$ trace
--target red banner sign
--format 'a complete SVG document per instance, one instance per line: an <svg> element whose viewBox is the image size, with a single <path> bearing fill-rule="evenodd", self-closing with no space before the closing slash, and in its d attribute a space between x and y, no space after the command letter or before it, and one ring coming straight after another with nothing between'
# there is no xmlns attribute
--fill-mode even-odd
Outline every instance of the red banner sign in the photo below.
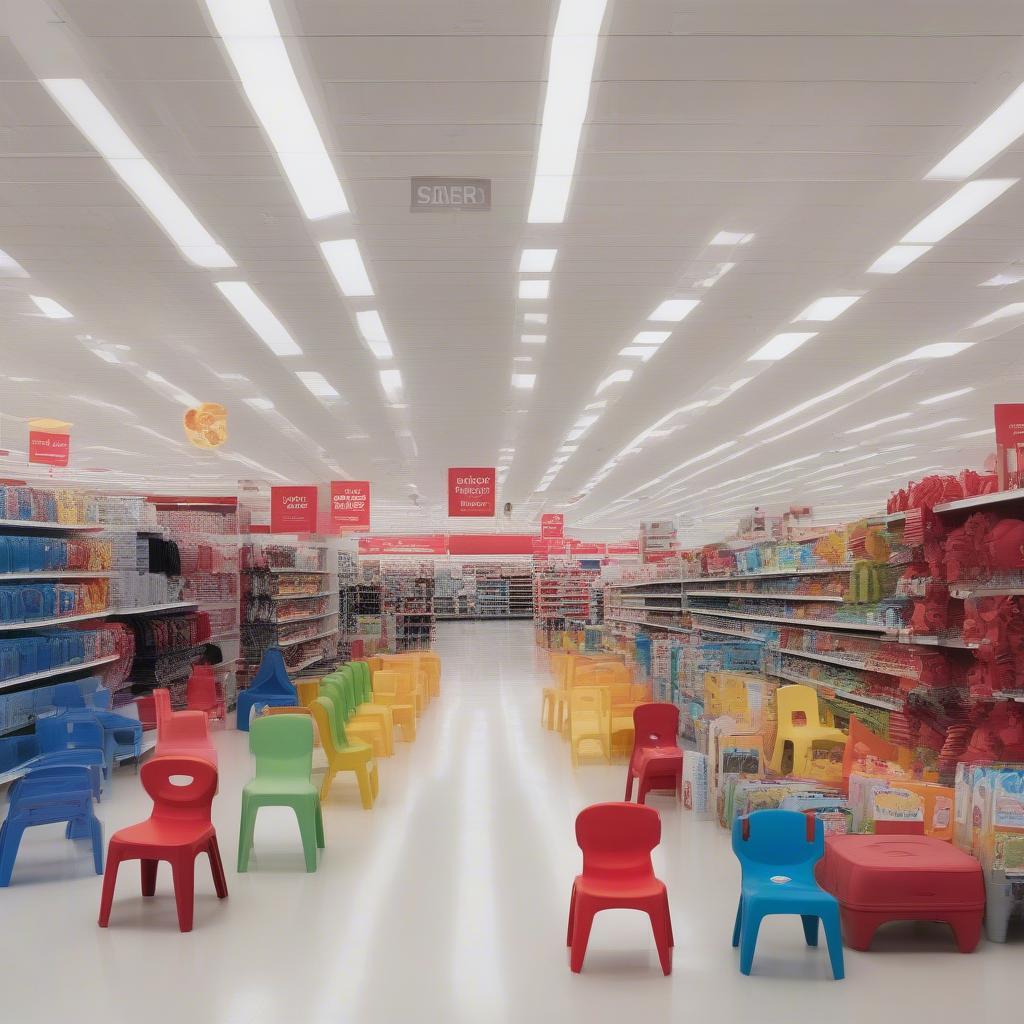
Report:
<svg viewBox="0 0 1024 1024"><path fill-rule="evenodd" d="M418 536L380 536L359 538L358 547L359 553L368 555L395 554L430 554L443 555L447 553L446 535L420 535Z"/></svg>
<svg viewBox="0 0 1024 1024"><path fill-rule="evenodd" d="M558 513L546 513L541 515L540 528L540 535L542 539L552 539L564 537L564 514Z"/></svg>
<svg viewBox="0 0 1024 1024"><path fill-rule="evenodd" d="M46 465L58 467L67 467L69 463L70 447L70 435L38 430L31 430L29 434L29 463Z"/></svg>
<svg viewBox="0 0 1024 1024"><path fill-rule="evenodd" d="M496 487L496 474L494 468L465 467L448 469L448 517L493 517L495 513Z"/></svg>
<svg viewBox="0 0 1024 1024"><path fill-rule="evenodd" d="M366 531L370 529L370 485L368 481L331 481L331 522L337 527L354 531Z"/></svg>
<svg viewBox="0 0 1024 1024"><path fill-rule="evenodd" d="M1024 469L1024 404L996 404L994 408L998 485L1000 489L1011 489L1020 486Z"/></svg>
<svg viewBox="0 0 1024 1024"><path fill-rule="evenodd" d="M318 490L316 486L273 486L271 490L271 533L316 533L317 524Z"/></svg>
<svg viewBox="0 0 1024 1024"><path fill-rule="evenodd" d="M610 555L639 555L639 541L629 541L620 543L610 543L607 547L607 553Z"/></svg>

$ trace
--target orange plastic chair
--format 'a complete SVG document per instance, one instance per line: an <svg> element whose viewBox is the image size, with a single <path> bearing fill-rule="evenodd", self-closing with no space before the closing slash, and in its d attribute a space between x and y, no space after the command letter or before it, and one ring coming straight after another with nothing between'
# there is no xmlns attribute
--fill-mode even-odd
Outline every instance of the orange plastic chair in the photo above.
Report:
<svg viewBox="0 0 1024 1024"><path fill-rule="evenodd" d="M154 758L143 765L140 771L142 784L153 801L153 811L147 821L119 830L110 838L98 925L108 927L119 865L123 860L140 860L142 864L142 892L145 897L154 896L159 860L171 862L180 931L185 932L192 930L194 911L194 874L196 857L204 852L208 855L217 895L223 900L229 894L211 814L211 807L218 780L216 767L198 757L166 756ZM190 781L186 786L175 785L170 780L176 776L188 777Z"/></svg>
<svg viewBox="0 0 1024 1024"><path fill-rule="evenodd" d="M391 670L379 670L373 673L372 686L374 703L390 708L394 725L401 729L401 739L406 742L414 742L416 737L416 714L413 694L402 689L403 683L409 685L409 677Z"/></svg>
<svg viewBox="0 0 1024 1024"><path fill-rule="evenodd" d="M362 806L366 809L372 809L379 790L377 766L370 746L360 742L349 742L340 730L344 727L337 722L331 700L325 697L317 697L311 707L313 717L319 731L321 743L327 760L327 767L320 793L321 802L326 800L333 780L340 771L351 771L356 775Z"/></svg>
<svg viewBox="0 0 1024 1024"><path fill-rule="evenodd" d="M422 714L427 702L426 688L423 684L419 669L407 659L398 659L389 657L385 659L385 670L394 672L400 677L399 686L400 693L407 698L409 703L413 704L417 717Z"/></svg>
<svg viewBox="0 0 1024 1024"><path fill-rule="evenodd" d="M790 773L796 775L806 774L810 768L813 747L817 744L836 747L847 743L847 736L842 730L821 724L817 694L813 688L802 684L792 684L780 687L776 692L777 730L770 766L776 774L782 774L786 748L792 748L792 762Z"/></svg>
<svg viewBox="0 0 1024 1024"><path fill-rule="evenodd" d="M570 691L570 744L572 763L574 767L578 767L580 762L580 745L585 742L596 741L600 748L605 760L610 763L610 715L609 694L607 688L577 686Z"/></svg>
<svg viewBox="0 0 1024 1024"><path fill-rule="evenodd" d="M583 872L573 881L566 943L571 949L570 967L575 974L581 971L594 918L598 912L608 909L634 909L646 913L650 918L663 973L671 974L674 941L666 886L654 875L651 852L661 841L661 823L657 810L640 805L628 803L602 803L585 808L576 818L576 837L583 854Z"/></svg>

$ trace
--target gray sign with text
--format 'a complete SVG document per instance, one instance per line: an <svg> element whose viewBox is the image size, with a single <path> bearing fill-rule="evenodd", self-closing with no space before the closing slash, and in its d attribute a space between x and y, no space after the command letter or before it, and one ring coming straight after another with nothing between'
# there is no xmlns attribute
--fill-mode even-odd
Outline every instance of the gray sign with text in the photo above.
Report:
<svg viewBox="0 0 1024 1024"><path fill-rule="evenodd" d="M469 211L489 211L491 207L491 179L430 177L414 177L410 179L411 185L411 212L458 210Z"/></svg>

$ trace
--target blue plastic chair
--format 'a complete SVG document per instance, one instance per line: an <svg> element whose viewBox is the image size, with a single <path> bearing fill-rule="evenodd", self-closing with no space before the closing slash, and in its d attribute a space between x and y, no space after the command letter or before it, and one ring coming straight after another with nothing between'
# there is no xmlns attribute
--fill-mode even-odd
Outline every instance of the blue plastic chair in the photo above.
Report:
<svg viewBox="0 0 1024 1024"><path fill-rule="evenodd" d="M791 914L801 916L806 943L810 946L817 946L819 919L824 927L834 979L845 977L839 908L836 899L821 889L814 878L814 865L824 854L824 833L822 821L813 816L787 810L760 810L734 820L732 832L732 847L742 867L741 892L731 944L740 947L740 970L745 976L750 974L761 920L770 914Z"/></svg>
<svg viewBox="0 0 1024 1024"><path fill-rule="evenodd" d="M54 687L53 700L55 707L68 715L91 718L99 722L104 732L104 749L108 775L116 763L124 758L140 758L143 732L142 724L136 719L108 710L109 700L109 690L98 690L88 695L88 702L77 683L64 683ZM105 700L100 694L106 694Z"/></svg>
<svg viewBox="0 0 1024 1024"><path fill-rule="evenodd" d="M57 715L52 717L41 719L36 723L37 756L29 762L29 768L67 765L92 767L101 778L109 777L103 727L93 718L82 718L66 715Z"/></svg>
<svg viewBox="0 0 1024 1024"><path fill-rule="evenodd" d="M65 838L90 838L96 874L103 875L103 846L102 827L93 810L92 785L88 767L68 765L36 768L11 786L8 813L0 829L0 888L9 886L22 835L28 827L66 822Z"/></svg>
<svg viewBox="0 0 1024 1024"><path fill-rule="evenodd" d="M265 653L251 684L237 695L236 727L242 731L248 731L252 709L257 706L288 707L297 707L299 703L297 692L288 675L282 653L279 648L269 648Z"/></svg>

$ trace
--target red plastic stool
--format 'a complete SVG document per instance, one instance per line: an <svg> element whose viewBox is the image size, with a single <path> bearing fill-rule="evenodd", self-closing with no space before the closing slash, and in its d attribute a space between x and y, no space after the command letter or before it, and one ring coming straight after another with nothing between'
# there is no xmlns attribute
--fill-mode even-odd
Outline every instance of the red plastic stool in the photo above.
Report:
<svg viewBox="0 0 1024 1024"><path fill-rule="evenodd" d="M961 952L972 953L979 940L986 900L982 868L977 860L939 839L918 835L837 835L827 838L824 856L816 867L817 882L839 901L845 942L853 949L868 950L878 925L895 920L919 920L949 923Z"/></svg>
<svg viewBox="0 0 1024 1024"><path fill-rule="evenodd" d="M119 864L124 860L141 860L142 896L154 896L158 862L164 860L171 862L180 931L185 932L192 930L194 907L194 871L197 854L204 852L208 855L217 895L222 899L228 896L226 880L211 816L211 806L218 779L216 768L207 761L196 757L166 756L152 759L142 766L140 774L143 786L155 804L148 820L115 832L109 842L98 923L102 928L108 926ZM178 785L170 780L176 776L189 777L187 785Z"/></svg>
<svg viewBox="0 0 1024 1024"><path fill-rule="evenodd" d="M597 804L585 809L576 818L576 837L583 854L583 872L573 882L566 944L571 947L570 969L577 974L581 971L594 916L604 909L634 909L647 913L650 919L664 975L671 974L673 938L666 886L654 875L650 851L659 844L661 836L660 818L656 810L625 802Z"/></svg>

